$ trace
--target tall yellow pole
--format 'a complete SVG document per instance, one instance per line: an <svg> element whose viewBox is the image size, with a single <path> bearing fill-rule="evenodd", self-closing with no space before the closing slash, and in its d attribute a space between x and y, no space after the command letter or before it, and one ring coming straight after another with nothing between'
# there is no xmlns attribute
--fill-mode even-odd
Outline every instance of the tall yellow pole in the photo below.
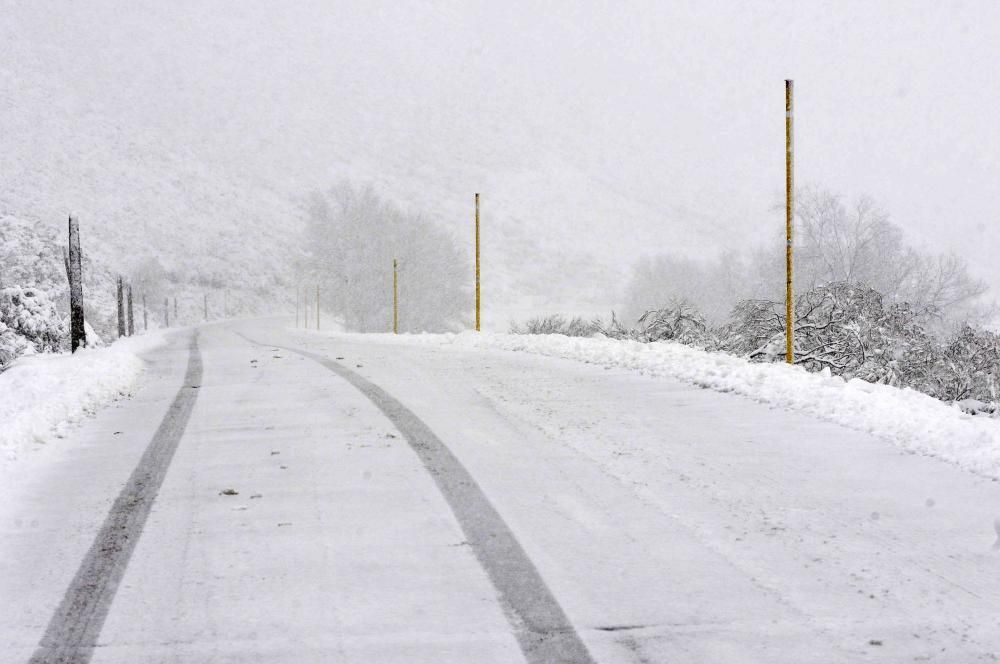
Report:
<svg viewBox="0 0 1000 664"><path fill-rule="evenodd" d="M398 264L397 259L394 258L393 263L393 333L398 335Z"/></svg>
<svg viewBox="0 0 1000 664"><path fill-rule="evenodd" d="M793 225L794 213L793 202L794 170L793 147L793 80L785 80L786 102L786 121L785 125L786 141L786 363L794 364L794 303L793 280Z"/></svg>
<svg viewBox="0 0 1000 664"><path fill-rule="evenodd" d="M316 288L316 327L317 331L320 331L320 287L317 283Z"/></svg>
<svg viewBox="0 0 1000 664"><path fill-rule="evenodd" d="M480 197L478 192L475 195L475 330L478 332L481 328L481 303L480 280Z"/></svg>

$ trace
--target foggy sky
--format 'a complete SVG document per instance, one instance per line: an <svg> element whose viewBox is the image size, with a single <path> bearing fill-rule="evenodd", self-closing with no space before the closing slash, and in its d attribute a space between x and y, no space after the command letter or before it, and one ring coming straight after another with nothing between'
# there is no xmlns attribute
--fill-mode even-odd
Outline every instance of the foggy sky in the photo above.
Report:
<svg viewBox="0 0 1000 664"><path fill-rule="evenodd" d="M784 176L783 78L796 81L796 182L824 186L848 196L870 193L923 248L958 251L995 286L1000 285L1000 264L995 261L1000 142L996 128L1000 98L993 71L1000 60L1000 5L994 3L879 2L742 3L723 2L208 2L1 2L9 53L57 75L44 83L73 107L118 117L123 131L154 131L176 150L236 175L253 187L268 186L298 197L341 176L374 183L405 203L453 218L466 213L471 191L486 191L498 217L548 246L567 243L624 265L637 254L668 250L702 253L766 239L781 229ZM0 66L17 75L19 64L8 57Z"/></svg>

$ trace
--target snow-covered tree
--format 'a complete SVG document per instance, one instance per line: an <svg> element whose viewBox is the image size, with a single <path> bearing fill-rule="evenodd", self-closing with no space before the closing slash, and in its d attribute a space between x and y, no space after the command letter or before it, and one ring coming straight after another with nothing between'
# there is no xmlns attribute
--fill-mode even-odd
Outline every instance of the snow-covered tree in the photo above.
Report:
<svg viewBox="0 0 1000 664"><path fill-rule="evenodd" d="M948 313L987 291L986 284L970 275L965 261L954 254L926 255L906 245L901 228L890 221L889 216L870 197L862 196L849 204L831 192L813 187L807 187L796 193L796 271L798 284L806 289L834 282L864 283L875 289L890 302L907 302L917 308L932 308Z"/></svg>
<svg viewBox="0 0 1000 664"><path fill-rule="evenodd" d="M702 260L669 254L641 257L634 264L630 278L625 288L624 313L627 318L636 318L646 311L673 308L674 303L682 301L696 304L708 321L717 322L723 321L737 300L751 296L745 276L749 268L745 259L734 252L729 252L716 259Z"/></svg>
<svg viewBox="0 0 1000 664"><path fill-rule="evenodd" d="M321 283L322 305L341 318L348 330L376 332L390 331L392 324L392 259L399 259L399 331L444 331L461 327L471 304L468 289L470 262L447 232L424 216L404 211L380 196L370 187L358 188L345 183L313 196L308 209L307 248L304 283Z"/></svg>
<svg viewBox="0 0 1000 664"><path fill-rule="evenodd" d="M929 312L915 310L904 302L885 306L881 294L866 285L837 282L806 291L797 298L795 309L795 362L811 370L828 369L835 375L897 385L923 384L928 371L935 361L935 343L923 327ZM722 348L756 361L778 361L784 358L785 322L784 303L765 300L747 300L736 305L731 319L720 331Z"/></svg>
<svg viewBox="0 0 1000 664"><path fill-rule="evenodd" d="M980 319L978 300L987 290L986 284L970 275L967 263L955 254L925 254L906 244L902 230L872 199L864 196L848 204L835 194L815 187L805 187L796 193L795 284L797 293L840 282L865 285L880 293L887 304L907 302L916 310L935 309L946 319L958 322L974 315ZM622 299L627 317L637 316L645 310L662 308L672 300L685 300L696 304L711 324L721 323L737 303L752 301L777 301L783 297L785 280L785 248L783 224L776 226L769 242L745 250L742 254L730 251L714 258L696 259L686 256L662 254L637 258ZM747 303L741 315L751 315Z"/></svg>

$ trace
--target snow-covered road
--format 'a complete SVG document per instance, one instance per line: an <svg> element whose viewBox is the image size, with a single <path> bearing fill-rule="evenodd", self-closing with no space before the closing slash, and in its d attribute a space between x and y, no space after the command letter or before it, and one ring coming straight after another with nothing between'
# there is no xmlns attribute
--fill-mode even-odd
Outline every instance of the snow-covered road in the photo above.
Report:
<svg viewBox="0 0 1000 664"><path fill-rule="evenodd" d="M98 414L58 443L66 452L36 468L28 458L15 503L0 509L0 649L3 661L184 662L541 662L550 661L643 662L737 662L992 661L1000 648L1000 551L995 550L1000 484L831 423L669 380L536 355L297 333L272 320L204 326L197 337L202 371L197 388L184 382L191 354L189 334L150 354L148 371L136 396ZM67 593L81 586L77 575L162 421L185 389L197 397L137 542L131 537L117 588L112 573L93 588L109 597L99 628L84 620L98 644L61 661L39 645L46 633L66 637ZM395 402L399 409L357 389L367 381ZM315 358L344 367L339 375Z"/></svg>

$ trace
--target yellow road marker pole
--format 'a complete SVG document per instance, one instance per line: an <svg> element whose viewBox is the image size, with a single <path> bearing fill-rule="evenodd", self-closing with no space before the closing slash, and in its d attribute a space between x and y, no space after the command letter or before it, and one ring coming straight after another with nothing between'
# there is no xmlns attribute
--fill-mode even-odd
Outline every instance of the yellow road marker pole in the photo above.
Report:
<svg viewBox="0 0 1000 664"><path fill-rule="evenodd" d="M786 144L786 362L794 365L794 303L793 280L793 223L794 217L793 202L794 170L793 147L793 80L785 80L786 120L785 124Z"/></svg>
<svg viewBox="0 0 1000 664"><path fill-rule="evenodd" d="M393 333L398 335L398 264L397 259L393 258Z"/></svg>
<svg viewBox="0 0 1000 664"><path fill-rule="evenodd" d="M475 195L475 329L478 333L481 329L481 301L480 278L480 196L477 192Z"/></svg>

